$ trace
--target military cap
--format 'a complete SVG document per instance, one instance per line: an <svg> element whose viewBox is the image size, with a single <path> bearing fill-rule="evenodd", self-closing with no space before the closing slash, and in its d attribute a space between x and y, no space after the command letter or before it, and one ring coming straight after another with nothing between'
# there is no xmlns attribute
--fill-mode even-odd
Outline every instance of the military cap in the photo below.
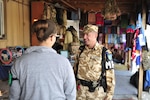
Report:
<svg viewBox="0 0 150 100"><path fill-rule="evenodd" d="M84 25L83 32L83 33L87 33L94 32L98 33L98 26L89 24L85 26Z"/></svg>

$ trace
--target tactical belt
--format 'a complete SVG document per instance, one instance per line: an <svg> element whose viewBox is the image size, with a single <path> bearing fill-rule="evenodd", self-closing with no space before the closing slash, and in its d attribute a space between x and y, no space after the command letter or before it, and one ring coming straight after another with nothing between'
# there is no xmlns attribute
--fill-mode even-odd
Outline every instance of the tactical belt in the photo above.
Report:
<svg viewBox="0 0 150 100"><path fill-rule="evenodd" d="M83 80L81 79L77 79L79 80L79 84L84 85L82 86L87 86L88 87L90 92L94 92L96 88L96 87L101 86L103 86L99 83L101 82L94 81L96 82Z"/></svg>
<svg viewBox="0 0 150 100"><path fill-rule="evenodd" d="M87 86L92 85L92 81L88 81L80 79L79 80L80 84L84 85L82 86Z"/></svg>

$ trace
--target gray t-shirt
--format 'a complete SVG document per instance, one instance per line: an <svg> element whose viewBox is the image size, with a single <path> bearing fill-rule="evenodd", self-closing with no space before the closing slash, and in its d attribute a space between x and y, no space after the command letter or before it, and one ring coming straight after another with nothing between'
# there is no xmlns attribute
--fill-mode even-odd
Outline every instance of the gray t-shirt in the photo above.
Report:
<svg viewBox="0 0 150 100"><path fill-rule="evenodd" d="M17 78L19 80L13 80L10 89L9 99L12 100L76 100L76 84L73 69L68 59L56 53L54 49L42 46L34 46L29 48L28 48L24 54L14 62L14 64L11 69L11 71L13 78Z"/></svg>

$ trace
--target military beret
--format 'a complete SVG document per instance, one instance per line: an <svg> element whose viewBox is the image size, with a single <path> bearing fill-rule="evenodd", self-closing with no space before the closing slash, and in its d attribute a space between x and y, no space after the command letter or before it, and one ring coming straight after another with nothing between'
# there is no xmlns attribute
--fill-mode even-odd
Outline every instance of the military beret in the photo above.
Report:
<svg viewBox="0 0 150 100"><path fill-rule="evenodd" d="M83 33L87 33L94 32L98 33L98 26L89 24L85 26L84 25L83 32Z"/></svg>

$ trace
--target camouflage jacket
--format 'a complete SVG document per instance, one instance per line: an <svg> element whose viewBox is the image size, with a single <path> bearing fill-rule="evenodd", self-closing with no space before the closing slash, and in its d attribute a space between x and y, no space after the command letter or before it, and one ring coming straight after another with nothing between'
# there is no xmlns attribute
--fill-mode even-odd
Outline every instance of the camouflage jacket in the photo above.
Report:
<svg viewBox="0 0 150 100"><path fill-rule="evenodd" d="M89 49L89 48L85 46L85 47L82 53L80 54L81 51L79 51L79 53L77 57L76 62L78 62L77 78L88 81L97 81L99 78L102 72L102 67L101 63L102 59L102 51L103 45L101 45L97 43L96 43L95 47L93 49ZM112 54L109 49L108 51L107 49L106 53L107 57L106 55L106 60L110 61L106 64L106 74L105 72L106 76L107 86L107 91L106 93L108 98L112 98L113 94L114 94L115 80L115 76L113 67ZM77 67L77 64L75 64L74 69L75 71Z"/></svg>

